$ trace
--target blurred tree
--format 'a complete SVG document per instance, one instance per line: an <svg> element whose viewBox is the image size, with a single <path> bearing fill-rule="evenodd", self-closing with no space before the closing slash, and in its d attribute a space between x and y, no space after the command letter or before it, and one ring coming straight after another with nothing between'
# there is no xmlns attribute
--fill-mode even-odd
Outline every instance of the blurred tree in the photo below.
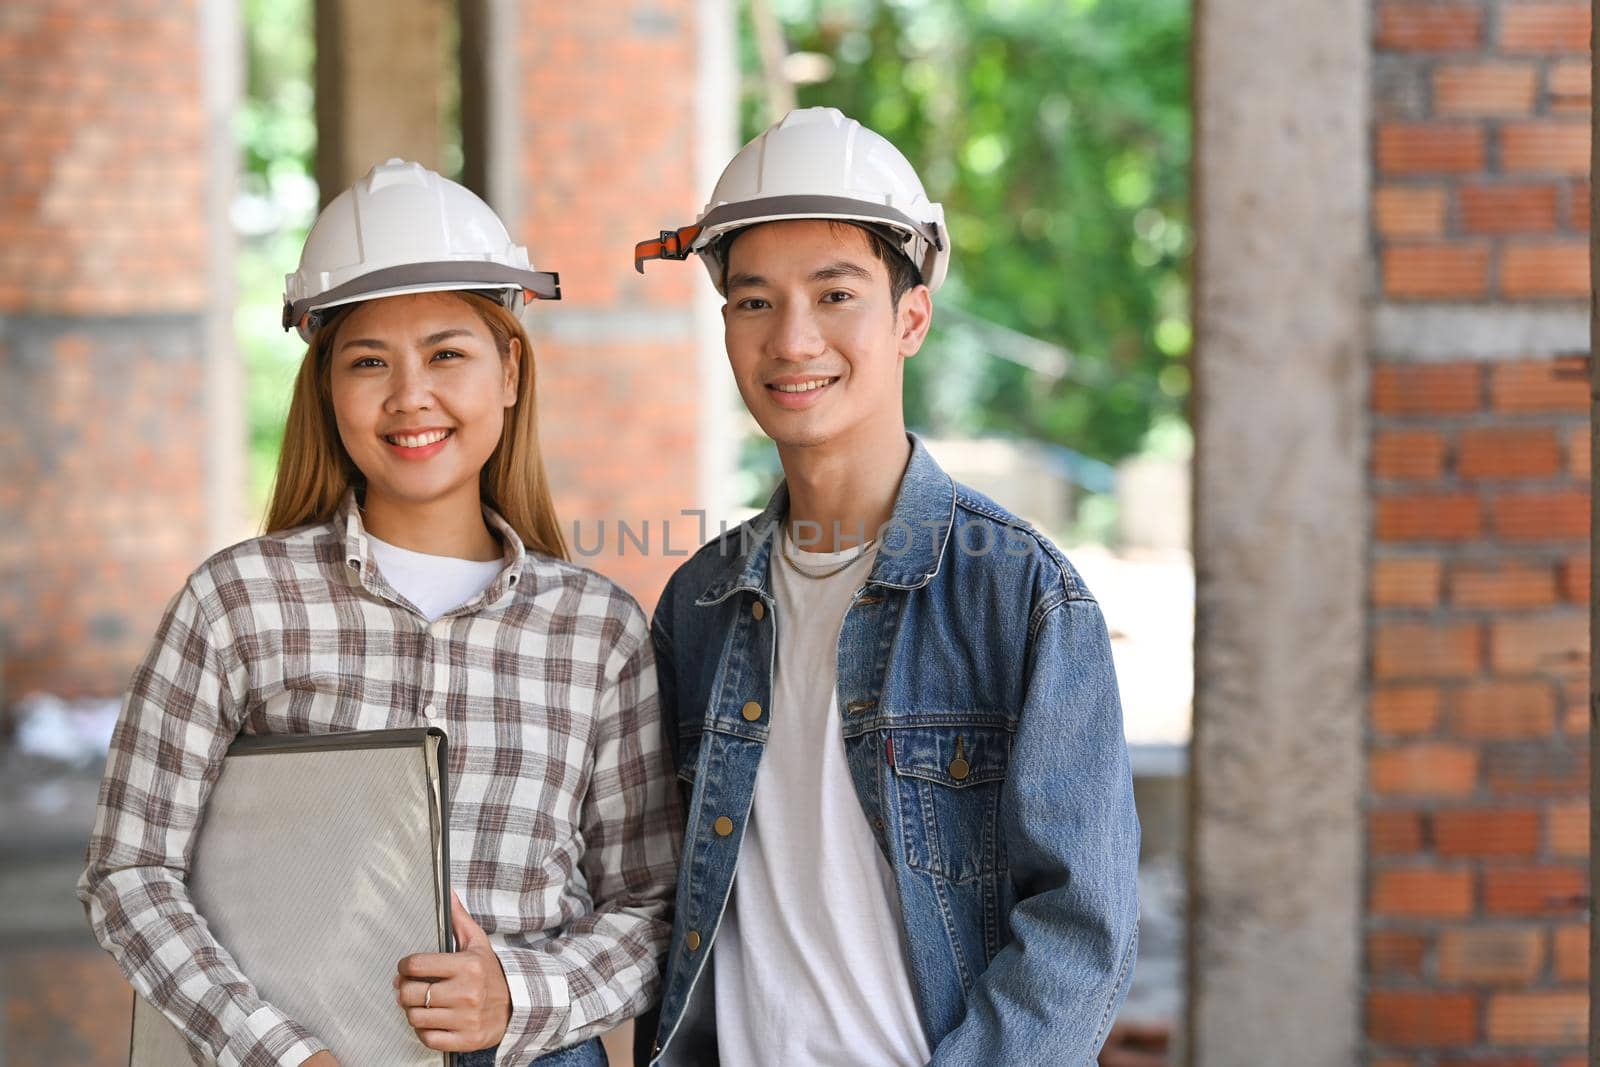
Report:
<svg viewBox="0 0 1600 1067"><path fill-rule="evenodd" d="M916 164L933 198L944 203L955 249L950 278L936 302L936 330L906 373L909 423L935 432L1000 433L1046 439L1110 461L1140 450L1151 430L1181 420L1189 386L1189 57L1189 0L776 0L769 6L786 37L800 105L834 105L889 138ZM769 5L747 8L741 49L746 88L742 111L747 138L772 121L756 29Z"/></svg>
<svg viewBox="0 0 1600 1067"><path fill-rule="evenodd" d="M232 208L232 220L238 238L236 335L244 365L251 515L261 515L275 469L292 382L305 348L296 335L283 332L279 320L284 275L294 269L317 206L317 187L313 176L316 144L313 77L314 47L311 0L244 0L246 71L244 96L235 119L235 133L241 149L239 183Z"/></svg>

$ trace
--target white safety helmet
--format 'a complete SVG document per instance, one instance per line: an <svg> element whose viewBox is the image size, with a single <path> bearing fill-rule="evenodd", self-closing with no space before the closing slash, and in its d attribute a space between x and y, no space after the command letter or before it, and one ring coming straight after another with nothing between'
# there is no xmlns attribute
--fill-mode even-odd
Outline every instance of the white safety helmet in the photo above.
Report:
<svg viewBox="0 0 1600 1067"><path fill-rule="evenodd" d="M282 318L284 330L294 327L308 343L327 309L364 300L409 293L466 290L492 292L513 311L534 299L560 299L558 274L531 269L527 248L513 243L507 229L492 209L471 191L414 162L392 159L373 167L363 179L337 196L322 210L308 234L297 271L287 276Z"/></svg>
<svg viewBox="0 0 1600 1067"><path fill-rule="evenodd" d="M661 231L658 238L638 243L635 253L636 269L642 273L645 259L683 259L698 252L720 293L723 285L722 236L751 225L785 219L834 219L859 223L897 241L930 290L938 290L947 273L950 249L942 205L930 201L913 167L891 142L833 108L818 107L794 110L742 148L725 169L699 219L691 226Z"/></svg>

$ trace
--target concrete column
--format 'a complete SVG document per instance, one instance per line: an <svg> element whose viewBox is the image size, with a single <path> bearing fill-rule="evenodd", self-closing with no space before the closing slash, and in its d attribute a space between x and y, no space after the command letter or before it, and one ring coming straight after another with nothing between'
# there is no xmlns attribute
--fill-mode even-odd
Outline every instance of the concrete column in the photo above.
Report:
<svg viewBox="0 0 1600 1067"><path fill-rule="evenodd" d="M447 50L447 20L453 16L449 0L317 0L315 7L316 55L316 104L318 135L316 174L323 204L365 174L371 166L393 156L416 161L434 169L439 168L443 138L442 94L453 65Z"/></svg>
<svg viewBox="0 0 1600 1067"><path fill-rule="evenodd" d="M1360 845L1364 639L1366 298L1368 273L1368 3L1338 0L1284 10L1255 0L1198 0L1196 11L1196 353L1195 358L1197 629L1187 1047L1191 1066L1220 1067L1293 1061L1299 1067L1349 1067L1360 1042L1359 970L1362 855Z"/></svg>

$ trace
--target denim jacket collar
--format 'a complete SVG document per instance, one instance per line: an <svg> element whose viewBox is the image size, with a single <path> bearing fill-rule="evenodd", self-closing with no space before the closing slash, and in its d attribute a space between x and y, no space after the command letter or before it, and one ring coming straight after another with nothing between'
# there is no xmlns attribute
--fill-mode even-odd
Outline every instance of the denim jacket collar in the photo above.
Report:
<svg viewBox="0 0 1600 1067"><path fill-rule="evenodd" d="M877 557L866 583L911 590L927 584L937 573L952 531L955 507L955 483L937 463L915 434L908 434L913 451L901 481L890 520L882 530ZM710 606L741 590L770 598L768 579L770 554L788 510L787 481L780 483L763 511L735 531L729 533L722 546L726 563L695 603L700 606ZM728 555L730 546L738 550Z"/></svg>

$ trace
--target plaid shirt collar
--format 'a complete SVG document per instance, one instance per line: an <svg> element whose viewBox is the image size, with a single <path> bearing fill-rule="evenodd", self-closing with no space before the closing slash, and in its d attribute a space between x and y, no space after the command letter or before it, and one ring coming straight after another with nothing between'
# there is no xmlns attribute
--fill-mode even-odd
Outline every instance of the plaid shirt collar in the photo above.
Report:
<svg viewBox="0 0 1600 1067"><path fill-rule="evenodd" d="M343 529L344 558L351 580L372 595L415 608L387 582L372 561L370 539L362 521L362 510L354 489L348 489L335 517L334 529ZM492 508L483 504L482 511L490 531L497 536L502 549L502 567L495 579L480 595L448 613L454 615L496 605L510 597L526 574L537 582L539 567L527 565L539 557L528 553L520 537L512 526Z"/></svg>

